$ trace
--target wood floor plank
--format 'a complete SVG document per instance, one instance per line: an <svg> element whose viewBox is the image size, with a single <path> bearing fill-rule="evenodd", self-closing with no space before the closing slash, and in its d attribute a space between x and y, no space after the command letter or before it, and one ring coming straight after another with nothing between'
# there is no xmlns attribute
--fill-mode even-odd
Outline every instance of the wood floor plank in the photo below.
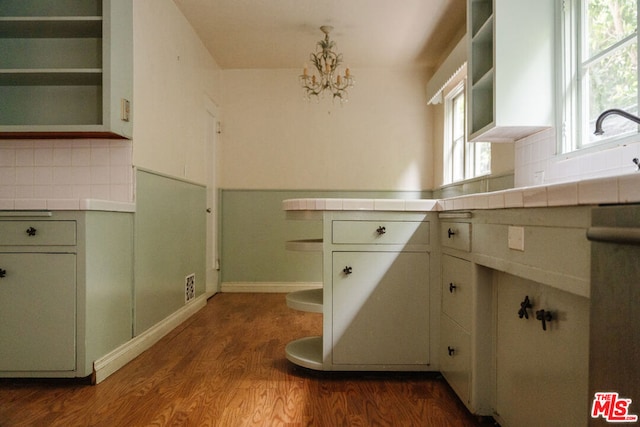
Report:
<svg viewBox="0 0 640 427"><path fill-rule="evenodd" d="M209 301L206 307L166 336L150 349L96 386L67 381L11 379L0 379L0 427L43 426L232 426L278 426L289 427L312 426L459 426L470 427L482 425L477 418L469 414L444 381L438 375L426 373L331 373L310 371L286 361L284 347L290 340L322 333L322 315L314 313L302 313L288 308L282 294L218 294Z"/></svg>

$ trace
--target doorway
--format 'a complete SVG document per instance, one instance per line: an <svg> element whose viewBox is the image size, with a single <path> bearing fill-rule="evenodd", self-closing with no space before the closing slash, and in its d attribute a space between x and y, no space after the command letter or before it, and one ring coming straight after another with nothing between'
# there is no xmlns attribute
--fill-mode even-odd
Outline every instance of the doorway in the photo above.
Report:
<svg viewBox="0 0 640 427"><path fill-rule="evenodd" d="M217 140L219 129L219 114L217 106L212 100L205 96L206 141L207 171L207 222L206 231L207 235L206 242L206 286L205 291L208 297L220 291L219 278L219 262L217 246L218 246L218 224L217 201L218 197L217 182Z"/></svg>

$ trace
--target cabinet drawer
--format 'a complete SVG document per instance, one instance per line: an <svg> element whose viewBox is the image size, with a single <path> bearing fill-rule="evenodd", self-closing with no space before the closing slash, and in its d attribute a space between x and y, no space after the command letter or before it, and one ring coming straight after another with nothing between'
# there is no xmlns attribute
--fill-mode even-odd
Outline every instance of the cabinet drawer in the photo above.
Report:
<svg viewBox="0 0 640 427"><path fill-rule="evenodd" d="M23 245L76 245L76 221L48 221L34 220L32 221L0 221L0 246Z"/></svg>
<svg viewBox="0 0 640 427"><path fill-rule="evenodd" d="M444 314L441 319L441 372L453 389L463 402L468 403L470 396L470 365L471 359L470 334L466 332L456 323Z"/></svg>
<svg viewBox="0 0 640 427"><path fill-rule="evenodd" d="M417 244L424 245L429 244L429 222L417 221L333 221L332 228L332 239L334 244Z"/></svg>
<svg viewBox="0 0 640 427"><path fill-rule="evenodd" d="M445 255L442 255L442 311L461 325L465 330L470 331L472 315L472 278L471 263L465 260Z"/></svg>
<svg viewBox="0 0 640 427"><path fill-rule="evenodd" d="M471 250L471 223L453 222L442 222L440 230L441 243L443 247L447 247L460 250L467 251L467 252Z"/></svg>

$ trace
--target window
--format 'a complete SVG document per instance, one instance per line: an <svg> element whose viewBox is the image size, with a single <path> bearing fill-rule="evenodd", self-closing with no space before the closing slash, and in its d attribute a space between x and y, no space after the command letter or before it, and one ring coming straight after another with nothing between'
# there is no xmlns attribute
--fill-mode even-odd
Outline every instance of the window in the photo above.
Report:
<svg viewBox="0 0 640 427"><path fill-rule="evenodd" d="M595 122L600 113L608 109L617 108L638 115L638 0L566 0L562 11L563 73L564 90L562 101L564 105L562 145L561 150L566 152L595 145L604 142L614 141L619 142L638 133L638 125L617 115L608 116L604 124L605 135L601 136L594 135Z"/></svg>
<svg viewBox="0 0 640 427"><path fill-rule="evenodd" d="M444 185L476 177L490 173L491 153L491 143L479 142L470 143L466 141L466 120L465 87L464 80L449 92L445 98L445 139L443 155L444 159Z"/></svg>

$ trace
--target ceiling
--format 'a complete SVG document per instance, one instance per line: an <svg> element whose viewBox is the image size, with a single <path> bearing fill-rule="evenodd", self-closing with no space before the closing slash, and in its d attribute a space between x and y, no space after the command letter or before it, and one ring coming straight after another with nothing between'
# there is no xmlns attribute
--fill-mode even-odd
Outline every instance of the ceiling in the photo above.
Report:
<svg viewBox="0 0 640 427"><path fill-rule="evenodd" d="M325 36L318 28L322 25L332 25L331 39L337 43L336 51L343 54L345 65L353 68L372 67L436 66L446 52L464 32L466 13L466 0L173 0L191 24L220 67L224 69L269 68L301 68L315 49L316 43Z"/></svg>

